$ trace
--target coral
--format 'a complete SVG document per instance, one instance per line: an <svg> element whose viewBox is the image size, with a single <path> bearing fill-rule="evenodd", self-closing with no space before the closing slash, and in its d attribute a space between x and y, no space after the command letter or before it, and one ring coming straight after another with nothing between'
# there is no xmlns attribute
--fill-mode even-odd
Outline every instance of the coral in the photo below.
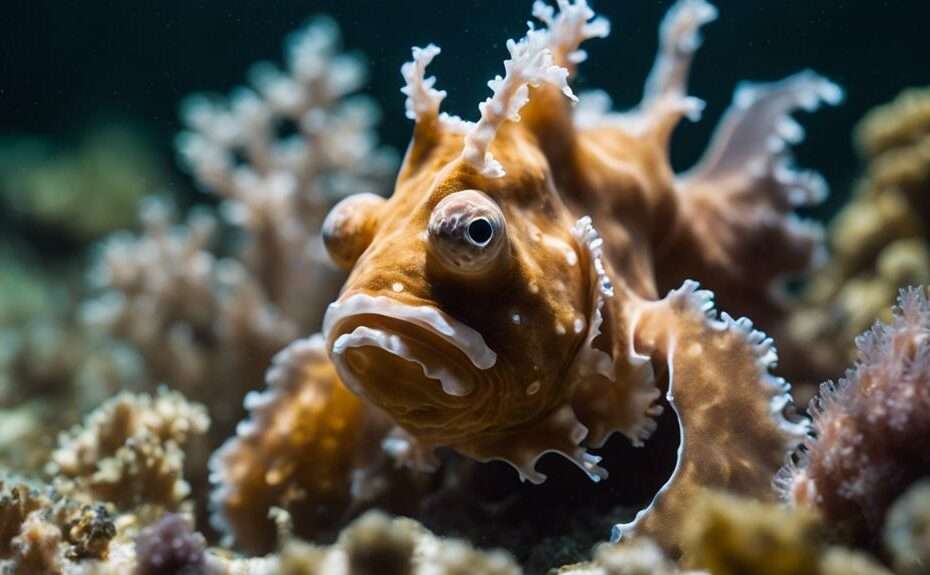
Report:
<svg viewBox="0 0 930 575"><path fill-rule="evenodd" d="M856 132L858 148L866 163L865 172L855 187L853 197L837 214L830 226L828 240L831 258L813 275L787 325L784 340L795 343L788 358L790 375L810 381L836 377L855 356L854 338L878 319L888 319L888 311L899 289L906 286L930 283L930 251L926 248L930 207L926 200L930 185L930 89L911 89L905 91L892 102L870 112L860 123Z"/></svg>
<svg viewBox="0 0 930 575"><path fill-rule="evenodd" d="M182 115L190 131L182 133L178 141L179 152L201 186L225 200L224 216L247 234L243 259L267 299L302 326L318 326L323 308L335 295L342 276L326 260L318 234L327 208L350 192L383 193L393 175L395 162L393 152L378 147L373 128L378 118L377 106L368 98L350 95L365 83L365 69L360 57L339 53L339 31L334 22L319 18L288 38L286 73L265 62L254 67L251 76L254 88L239 88L227 101L203 96L192 97L183 105ZM287 137L277 137L281 124L293 125L296 133ZM245 161L236 162L239 153Z"/></svg>
<svg viewBox="0 0 930 575"><path fill-rule="evenodd" d="M883 535L884 545L891 556L896 572L902 575L917 575L925 572L930 564L930 481L924 479L911 487L893 504L888 513Z"/></svg>
<svg viewBox="0 0 930 575"><path fill-rule="evenodd" d="M926 415L930 409L930 307L924 287L902 290L890 324L878 324L856 340L860 355L855 365L837 384L825 383L810 409L814 418L814 432L797 455L797 463L789 465L782 471L780 480L787 497L796 505L813 507L820 511L833 526L855 542L876 546L889 506L911 483L930 474L930 458L918 438L930 436L930 420Z"/></svg>
<svg viewBox="0 0 930 575"><path fill-rule="evenodd" d="M94 560L105 559L108 555L110 545L116 534L116 523L102 506L87 506L64 498L53 490L9 479L0 486L0 568L5 573L62 573L65 563L89 559Z"/></svg>
<svg viewBox="0 0 930 575"><path fill-rule="evenodd" d="M138 364L132 352L85 328L76 317L77 297L72 270L43 265L28 249L0 249L0 401L0 416L4 423L0 437L0 458L8 468L24 473L36 471L44 461L53 445L54 436L48 431L66 427L78 421L81 415L121 389L130 386L138 374ZM31 449L21 449L24 444L30 445Z"/></svg>
<svg viewBox="0 0 930 575"><path fill-rule="evenodd" d="M399 429L384 442L397 457L422 469L436 468L435 448L448 447L479 462L498 460L513 465L521 479L541 484L547 477L536 466L546 452L564 456L597 482L608 477L600 456L590 453L618 432L637 447L650 437L666 404L675 411L682 434L678 466L647 510L616 532L650 534L667 550L678 551L675 531L696 491L707 485L772 499L771 478L806 428L781 413L791 401L786 382L768 374L777 357L771 341L747 320L713 312L712 294L688 278L700 278L733 310L772 317L783 311L774 289L784 277L808 270L816 256L820 230L797 220L792 211L824 199L827 189L820 175L795 169L789 147L803 136L791 113L842 101L842 89L809 70L773 84L740 86L703 159L687 173L675 176L667 159L671 130L685 116L696 119L703 104L685 92L689 66L700 43L699 27L714 19L717 10L703 0L682 0L671 9L660 29L660 50L641 105L631 112L573 115L571 82L584 39L606 36L610 27L582 0L559 0L557 9L537 1L532 13L545 24L508 43L503 75L489 82L492 95L479 105L480 118L473 124L439 112L443 97L425 68L440 51L435 45L413 50L413 60L402 68L407 115L415 121L413 138L390 199L353 196L335 205L322 226L333 259L352 271L338 299L328 307L322 328L330 357L344 385L389 416ZM760 249L779 257L757 258Z"/></svg>
<svg viewBox="0 0 930 575"><path fill-rule="evenodd" d="M206 572L206 558L205 554L206 542L202 535L192 531L187 521L179 515L170 513L165 515L156 523L142 530L135 540L135 549L137 565L135 575L164 575L168 574L185 575L199 575Z"/></svg>
<svg viewBox="0 0 930 575"><path fill-rule="evenodd" d="M61 553L61 532L59 528L43 520L37 514L31 514L24 521L20 532L11 542L12 556L8 563L10 571L14 573L40 573L52 575L63 573Z"/></svg>
<svg viewBox="0 0 930 575"><path fill-rule="evenodd" d="M211 447L219 447L245 415L241 402L248 391L258 388L274 354L296 337L317 330L324 307L335 295L344 275L327 261L319 235L325 210L349 190L383 193L394 170L393 152L377 146L374 128L378 111L369 99L352 95L365 81L364 65L357 56L339 53L339 34L335 24L323 18L294 34L288 42L286 73L268 64L257 65L252 74L254 88L239 88L228 100L204 96L191 97L181 112L188 129L178 139L178 152L200 186L222 199L221 220L200 211L178 225L164 202L148 201L141 210L142 236L117 235L107 240L92 278L100 296L86 305L87 318L140 351L146 366L148 385L167 384L209 407L212 421ZM234 245L223 250L214 239L220 225L235 237ZM280 130L294 127L294 135L278 138Z"/></svg>
<svg viewBox="0 0 930 575"><path fill-rule="evenodd" d="M189 493L189 485L183 480L184 450L206 431L210 423L203 406L188 403L179 393L161 390L156 397L123 393L108 401L88 416L83 424L62 435L46 469L47 474L53 478L57 489L71 498L89 503L103 501L111 503L119 510L131 510L146 505L168 510L177 509Z"/></svg>
<svg viewBox="0 0 930 575"><path fill-rule="evenodd" d="M750 573L813 575L818 573L823 544L823 536L817 515L808 511L793 511L762 503L738 499L720 494L704 494L694 505L691 517L685 527L685 554L682 560L689 565L702 568L719 575Z"/></svg>
<svg viewBox="0 0 930 575"><path fill-rule="evenodd" d="M99 504L94 506L87 505L81 506L80 512L66 522L63 527L65 538L72 546L67 550L66 555L69 559L81 559L90 558L101 559L106 557L110 541L116 536L116 527L111 516L104 505Z"/></svg>
<svg viewBox="0 0 930 575"><path fill-rule="evenodd" d="M208 406L214 423L213 446L218 445L232 430L244 413L240 403L245 394L260 382L273 354L299 333L299 327L292 320L281 315L237 261L219 260L207 249L217 224L211 215L194 213L185 225L173 225L171 211L165 203L153 199L142 207L144 234L140 237L117 235L106 241L92 279L105 290L97 298L85 303L84 316L89 324L105 328L112 336L131 345L142 357L149 383L167 383L187 396ZM217 387L222 384L222 401L218 401Z"/></svg>
<svg viewBox="0 0 930 575"><path fill-rule="evenodd" d="M594 562L562 567L556 571L557 575L678 575L682 573L676 564L667 557L656 543L651 540L643 538L638 538L619 544L607 544L599 546L595 554ZM687 572L697 575L699 572Z"/></svg>
<svg viewBox="0 0 930 575"><path fill-rule="evenodd" d="M139 130L128 125L102 124L81 135L75 144L67 146L41 138L17 138L0 144L0 201L32 225L41 225L67 235L80 242L91 241L113 231L131 226L134 221L137 203L142 197L161 191L169 186L167 171L152 144Z"/></svg>

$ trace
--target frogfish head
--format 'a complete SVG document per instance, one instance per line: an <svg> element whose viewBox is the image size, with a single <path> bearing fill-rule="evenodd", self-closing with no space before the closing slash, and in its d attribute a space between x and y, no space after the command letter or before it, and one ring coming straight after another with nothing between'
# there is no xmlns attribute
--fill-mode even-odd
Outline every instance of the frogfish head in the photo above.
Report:
<svg viewBox="0 0 930 575"><path fill-rule="evenodd" d="M331 357L346 386L382 409L425 446L451 446L467 454L474 441L531 423L569 400L576 358L595 328L597 276L589 245L577 234L574 220L556 193L545 157L525 141L506 139L494 151L508 169L505 177L489 178L455 156L462 140L448 135L447 147L441 141L423 158L409 152L392 197L388 200L369 195L350 196L335 207L324 222L323 239L334 261L352 271L339 298L327 310L323 328Z"/></svg>

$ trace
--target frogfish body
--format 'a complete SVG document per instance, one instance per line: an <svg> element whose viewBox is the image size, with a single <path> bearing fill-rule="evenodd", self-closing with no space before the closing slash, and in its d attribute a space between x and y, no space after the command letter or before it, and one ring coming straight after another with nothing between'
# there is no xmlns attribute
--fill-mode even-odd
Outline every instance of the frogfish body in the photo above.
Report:
<svg viewBox="0 0 930 575"><path fill-rule="evenodd" d="M446 446L478 461L501 460L513 466L522 478L538 484L546 478L534 468L541 455L552 452L565 456L596 481L608 475L590 449L600 447L616 432L637 446L646 444L664 404L676 411L681 435L677 468L648 508L615 532L646 532L673 550L675 528L691 494L707 485L765 498L786 453L806 432L806 422L788 420L782 412L790 400L787 384L767 372L777 358L770 338L752 328L752 322L714 311L712 291L698 289L697 279L740 313L772 314L779 307L774 282L811 266L818 244L817 230L792 216L794 208L822 200L826 188L817 174L794 171L787 146L802 136L790 113L841 100L841 89L809 70L772 84L740 86L703 159L685 174L674 174L668 159L669 135L683 117L698 119L703 103L685 93L689 66L700 41L699 28L716 17L716 10L703 0L679 0L660 29L660 52L639 107L626 113L612 112L605 94L574 95L569 84L585 54L578 46L587 38L607 36L610 27L581 0L559 0L556 8L537 0L532 13L544 25L509 43L504 75L488 82L493 94L479 106L481 119L473 123L439 112L443 96L424 69L440 50L434 45L413 49L413 60L403 67L408 116L416 122L413 137L390 199L363 194L345 199L327 217L322 235L333 260L351 272L339 298L328 309L323 328L326 350L342 383L368 408L382 412L397 427L384 443L397 457L424 468L434 463L433 448Z"/></svg>

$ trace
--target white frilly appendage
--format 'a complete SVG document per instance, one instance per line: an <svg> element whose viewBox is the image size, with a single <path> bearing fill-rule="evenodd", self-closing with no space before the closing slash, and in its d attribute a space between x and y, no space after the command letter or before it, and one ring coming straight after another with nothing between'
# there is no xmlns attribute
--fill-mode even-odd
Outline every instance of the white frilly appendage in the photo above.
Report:
<svg viewBox="0 0 930 575"><path fill-rule="evenodd" d="M585 0L557 0L558 12L543 0L535 0L532 9L533 16L547 26L548 46L555 58L570 64L577 64L587 60L587 52L578 48L586 39L607 37L610 32L610 23L605 17L598 17Z"/></svg>
<svg viewBox="0 0 930 575"><path fill-rule="evenodd" d="M439 112L440 106L448 93L443 90L438 90L434 88L436 80L435 76L425 77L426 68L442 50L432 43L422 48L412 47L412 60L402 65L401 72L406 84L400 91L406 96L405 105L406 117L418 123L429 118L437 118L444 129L454 133L466 133L472 128L473 124L464 120L457 116Z"/></svg>
<svg viewBox="0 0 930 575"><path fill-rule="evenodd" d="M443 90L438 90L434 88L436 80L435 76L425 77L425 69L442 50L434 44L430 44L425 47L412 47L412 54L413 60L402 65L401 72L406 84L400 91L406 96L405 105L406 117L419 122L424 117L438 116L440 106L447 93Z"/></svg>
<svg viewBox="0 0 930 575"><path fill-rule="evenodd" d="M843 90L836 84L810 70L805 70L780 81L766 84L743 84L736 89L733 103L720 123L704 156L699 163L680 179L684 186L698 185L709 182L733 182L740 179L749 184L770 178L777 184L772 189L781 196L773 199L783 200L793 207L805 206L821 202L827 196L827 184L820 175L811 171L799 172L793 168L789 145L800 142L804 136L804 129L789 115L797 110L814 111L823 103L834 105L841 103L844 97Z"/></svg>
<svg viewBox="0 0 930 575"><path fill-rule="evenodd" d="M690 68L694 55L702 43L700 27L716 19L718 12L716 8L704 0L680 0L667 13L660 27L659 38L659 50L655 62L645 85L643 99L637 108L627 113L610 113L612 103L610 97L602 91L589 92L581 95L581 104L576 110L575 122L580 128L589 127L605 121L618 124L633 133L641 134L658 130L666 137L682 115L693 121L699 120L705 104L700 98L687 96L687 84Z"/></svg>
<svg viewBox="0 0 930 575"><path fill-rule="evenodd" d="M659 53L645 85L643 101L641 105L642 112L658 116L670 115L677 116L683 115L694 121L699 120L705 104L701 99L687 96L687 85L690 69L694 55L701 45L702 39L700 32L701 27L717 18L718 12L715 7L704 0L682 0L673 6L666 15L660 27L660 44Z"/></svg>
<svg viewBox="0 0 930 575"><path fill-rule="evenodd" d="M601 448L613 433L619 432L626 436L634 446L641 447L657 428L656 417L662 414L662 406L654 403L660 396L649 357L636 352L632 345L633 339L630 335L630 347L624 356L616 358L611 354L595 347L594 342L600 335L604 321L605 305L616 295L604 262L603 241L589 216L584 216L577 221L572 230L572 234L590 261L593 297L591 316L588 321L588 332L570 370L570 377L582 382L590 378L604 377L607 386L629 386L628 394L621 405L612 402L609 415L600 414L596 421L583 419L592 432L587 438L587 445L594 448ZM598 402L610 402L609 394L597 397ZM622 370L623 375L618 382L617 370ZM626 362L628 366L618 366L618 362Z"/></svg>
<svg viewBox="0 0 930 575"><path fill-rule="evenodd" d="M500 126L507 120L516 122L520 120L519 111L529 101L529 87L537 87L543 84L549 84L558 88L572 100L577 100L568 84L568 70L555 64L549 46L549 37L546 31L530 29L520 41L508 40L506 45L511 57L504 62L505 77L498 76L487 83L494 94L479 105L481 118L466 135L462 159L478 167L484 176L492 178L502 177L506 174L500 163L491 155L489 148Z"/></svg>

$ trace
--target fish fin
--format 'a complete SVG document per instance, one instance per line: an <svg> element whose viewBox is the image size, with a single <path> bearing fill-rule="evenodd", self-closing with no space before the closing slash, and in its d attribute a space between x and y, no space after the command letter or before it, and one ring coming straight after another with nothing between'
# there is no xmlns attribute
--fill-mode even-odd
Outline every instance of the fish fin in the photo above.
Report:
<svg viewBox="0 0 930 575"><path fill-rule="evenodd" d="M792 211L823 201L827 193L826 183L818 173L794 169L789 145L803 139L803 129L789 114L799 109L814 111L821 103L836 104L842 100L842 91L838 86L811 71L803 71L776 83L744 85L737 89L733 103L724 116L703 159L692 169L678 178L676 184L679 212L675 229L657 251L659 285L672 288L688 277L702 278L727 307L737 313L751 315L759 322L778 313L781 303L777 280L807 271L817 262L822 249L822 230L816 223L801 221Z"/></svg>
<svg viewBox="0 0 930 575"><path fill-rule="evenodd" d="M536 464L542 456L548 453L557 453L572 462L585 472L595 482L607 478L607 471L598 465L601 458L587 452L581 445L588 433L587 429L578 419L570 406L564 405L538 421L531 425L484 438L478 443L472 443L466 446L455 446L458 450L476 460L483 462L494 460L506 462L517 470L521 480L539 484L545 481L546 475L536 470Z"/></svg>
<svg viewBox="0 0 930 575"><path fill-rule="evenodd" d="M609 264L603 253L603 241L589 216L579 218L571 232L578 243L581 265L589 270L592 307L587 324L587 334L572 364L568 375L573 385L572 406L580 421L590 430L585 444L595 448L602 447L613 433L620 432L639 447L656 429L655 419L663 409L654 403L660 395L649 358L639 354L633 349L631 334L616 329L625 323L621 321L623 313L620 305L627 297L615 297L615 287L612 282Z"/></svg>
<svg viewBox="0 0 930 575"><path fill-rule="evenodd" d="M678 417L680 436L677 465L669 480L658 492L649 506L640 512L632 522L615 526L615 539L629 532L652 537L672 553L680 553L681 522L699 492L704 488L719 489L746 496L769 500L777 498L773 481L788 452L804 438L809 428L808 421L791 422L784 416L783 410L791 401L787 382L768 373L777 358L771 339L752 328L752 324L746 317L736 320L724 313L718 316L713 307L711 291L699 290L697 282L688 281L661 301L644 303L633 321L636 347L667 368L667 399Z"/></svg>

